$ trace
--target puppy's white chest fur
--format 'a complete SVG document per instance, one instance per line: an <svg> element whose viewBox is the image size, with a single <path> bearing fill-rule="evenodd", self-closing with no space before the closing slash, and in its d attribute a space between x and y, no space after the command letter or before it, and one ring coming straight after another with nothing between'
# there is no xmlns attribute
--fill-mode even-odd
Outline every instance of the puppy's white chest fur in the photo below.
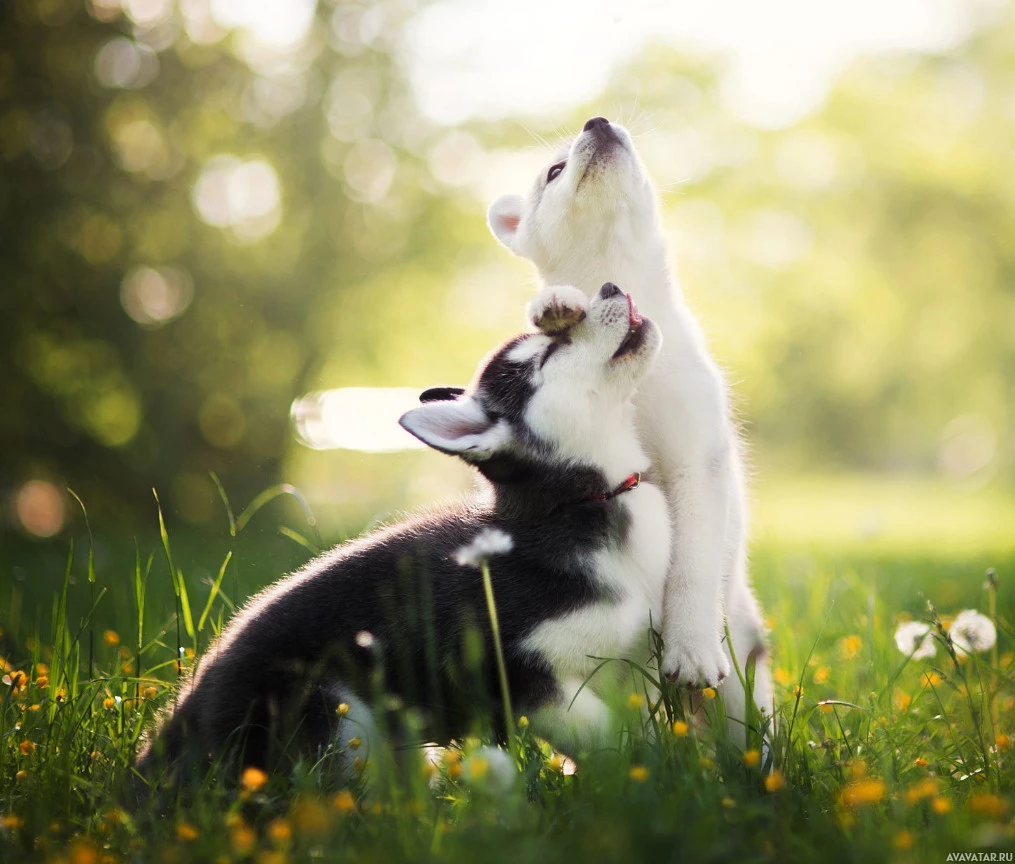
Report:
<svg viewBox="0 0 1015 864"><path fill-rule="evenodd" d="M559 680L584 680L599 663L595 658L621 658L648 655L648 627L661 625L663 610L663 590L670 557L670 531L668 513L663 493L652 484L645 483L619 497L631 518L627 534L622 543L593 554L590 568L605 596L603 600L539 624L524 641L523 648L537 652L547 660Z"/></svg>

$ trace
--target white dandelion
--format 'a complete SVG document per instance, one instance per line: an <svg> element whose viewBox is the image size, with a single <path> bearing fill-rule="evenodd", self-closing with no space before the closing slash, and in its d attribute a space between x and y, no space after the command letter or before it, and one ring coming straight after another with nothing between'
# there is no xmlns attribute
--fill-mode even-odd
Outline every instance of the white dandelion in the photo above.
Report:
<svg viewBox="0 0 1015 864"><path fill-rule="evenodd" d="M473 787L486 789L492 792L505 793L513 787L518 779L519 772L510 755L499 747L485 745L473 752L463 763L463 779Z"/></svg>
<svg viewBox="0 0 1015 864"><path fill-rule="evenodd" d="M989 618L975 610L962 610L955 618L948 632L952 642L959 654L968 654L984 652L989 650L995 645L997 636L995 625Z"/></svg>
<svg viewBox="0 0 1015 864"><path fill-rule="evenodd" d="M932 657L936 654L936 647L934 638L929 625L923 622L915 621L908 621L900 624L897 628L894 635L896 645L902 653L915 659L924 659Z"/></svg>
<svg viewBox="0 0 1015 864"><path fill-rule="evenodd" d="M486 528L478 533L471 543L457 550L454 554L455 559L459 565L479 568L482 562L492 557L509 553L513 547L512 538L506 533L496 528Z"/></svg>

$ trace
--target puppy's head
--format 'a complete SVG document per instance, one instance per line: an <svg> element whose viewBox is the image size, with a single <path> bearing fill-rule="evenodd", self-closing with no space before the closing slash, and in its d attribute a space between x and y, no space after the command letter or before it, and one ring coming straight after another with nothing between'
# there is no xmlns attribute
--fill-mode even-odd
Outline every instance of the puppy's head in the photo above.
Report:
<svg viewBox="0 0 1015 864"><path fill-rule="evenodd" d="M583 263L611 253L615 238L623 237L627 243L644 236L656 223L656 201L654 191L626 129L601 117L588 120L582 131L541 169L528 196L504 195L493 202L488 211L488 223L495 236L512 251L533 261L545 275L583 272Z"/></svg>
<svg viewBox="0 0 1015 864"><path fill-rule="evenodd" d="M623 464L625 473L641 468L633 463L642 456L635 433L631 399L640 380L645 376L662 341L654 323L638 314L633 299L608 282L593 299L584 318L569 328L521 335L499 348L481 365L471 386L463 393L429 401L403 415L399 422L405 429L434 449L466 459L493 480L510 480L520 465L574 463L596 468L611 477L614 463Z"/></svg>

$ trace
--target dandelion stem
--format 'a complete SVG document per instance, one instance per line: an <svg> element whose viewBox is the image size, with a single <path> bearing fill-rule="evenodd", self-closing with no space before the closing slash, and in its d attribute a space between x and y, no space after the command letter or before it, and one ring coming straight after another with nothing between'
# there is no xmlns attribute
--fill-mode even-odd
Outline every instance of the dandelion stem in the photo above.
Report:
<svg viewBox="0 0 1015 864"><path fill-rule="evenodd" d="M507 676L500 635L499 624L488 561L484 558L480 565L491 626L504 712L507 737L509 747L513 750L515 746L515 727L509 692Z"/></svg>
<svg viewBox="0 0 1015 864"><path fill-rule="evenodd" d="M992 729L992 736L996 737L996 730L998 723L996 700L997 689L994 685L993 677L1000 668L998 652L998 643L995 638L991 651L992 678L988 697L989 701L988 706ZM998 629L997 602L997 596L998 580L995 568L989 568L986 572L988 593L989 615L996 629Z"/></svg>

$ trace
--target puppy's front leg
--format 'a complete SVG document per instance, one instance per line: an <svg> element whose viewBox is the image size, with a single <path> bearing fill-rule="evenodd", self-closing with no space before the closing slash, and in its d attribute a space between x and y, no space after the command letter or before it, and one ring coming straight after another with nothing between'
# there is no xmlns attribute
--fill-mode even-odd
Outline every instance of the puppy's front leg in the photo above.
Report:
<svg viewBox="0 0 1015 864"><path fill-rule="evenodd" d="M678 684L699 687L719 685L730 672L729 662L722 648L723 626L723 573L731 478L731 449L723 438L710 452L692 464L683 464L672 474L670 483L673 557L665 587L663 628L665 645L664 672Z"/></svg>

